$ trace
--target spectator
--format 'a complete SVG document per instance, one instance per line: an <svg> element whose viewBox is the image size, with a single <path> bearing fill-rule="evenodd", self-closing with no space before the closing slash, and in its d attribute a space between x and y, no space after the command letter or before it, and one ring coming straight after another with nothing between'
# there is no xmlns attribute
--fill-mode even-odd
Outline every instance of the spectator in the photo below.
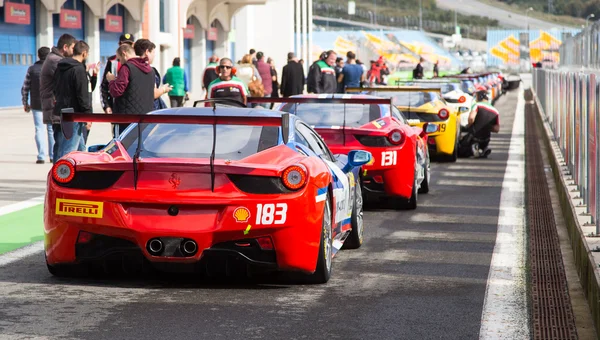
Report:
<svg viewBox="0 0 600 340"><path fill-rule="evenodd" d="M152 67L154 74L155 79L154 100L154 110L156 110L168 108L166 104L162 99L161 96L168 92L172 90L172 86L168 84L161 86L161 79L160 74L156 68ZM134 45L134 51L137 56L147 59L149 64L152 65L155 57L155 45L147 39L139 39Z"/></svg>
<svg viewBox="0 0 600 340"><path fill-rule="evenodd" d="M155 75L152 68L146 58L136 56L134 49L130 46L125 44L120 46L117 52L117 56L122 65L121 70L116 78L110 71L107 75L109 82L109 90L111 95L114 99L114 112L121 114L145 114L154 110L154 103ZM151 41L144 39L148 47L143 49L155 50L155 46ZM126 123L119 124L119 131L122 132L130 125Z"/></svg>
<svg viewBox="0 0 600 340"><path fill-rule="evenodd" d="M187 76L184 69L181 66L180 57L173 58L172 67L168 69L163 79L163 84L167 84L172 86L173 88L169 93L170 102L171 108L175 107L179 107L183 106L183 100L188 92L187 80Z"/></svg>
<svg viewBox="0 0 600 340"><path fill-rule="evenodd" d="M219 58L214 55L209 58L209 63L205 69L203 75L203 90L207 89L211 82L218 78L218 74L216 70L217 65L218 67L218 62Z"/></svg>
<svg viewBox="0 0 600 340"><path fill-rule="evenodd" d="M344 66L344 62L342 57L337 57L335 63L335 68L334 66L335 73L335 77L337 81L337 87L336 92L338 93L342 93L344 92L344 88L343 83L339 81L339 78L342 72L342 70Z"/></svg>
<svg viewBox="0 0 600 340"><path fill-rule="evenodd" d="M207 94L207 99L220 98L229 98L237 100L245 105L247 105L248 90L242 81L235 76L235 70L232 61L228 58L222 58L217 69L219 73L219 78L213 81L209 86ZM206 103L206 106L213 106L209 103Z"/></svg>
<svg viewBox="0 0 600 340"><path fill-rule="evenodd" d="M321 58L319 60L312 64L309 70L307 82L307 89L309 93L335 93L337 88L337 80L335 77L335 71L333 68L337 56L334 51L330 50L321 54Z"/></svg>
<svg viewBox="0 0 600 340"><path fill-rule="evenodd" d="M439 71L438 66L439 60L436 60L433 67L433 77L435 78L439 77Z"/></svg>
<svg viewBox="0 0 600 340"><path fill-rule="evenodd" d="M32 111L35 129L35 140L38 152L36 164L44 164L49 151L49 161L53 162L53 151L54 141L52 125L43 123L43 117L40 90L40 77L43 64L51 50L47 47L41 47L38 51L38 61L28 68L24 82L21 90L23 103L25 112ZM47 139L48 143L46 146L44 135L44 125L46 125L45 130L47 130ZM31 92L30 102L28 98Z"/></svg>
<svg viewBox="0 0 600 340"><path fill-rule="evenodd" d="M54 116L60 120L61 110L67 108L72 108L75 113L92 113L91 96L91 91L96 87L97 76L92 77L92 83L90 83L86 69L85 62L89 53L89 45L83 41L78 41L74 47L72 58L65 58L59 61L55 75L55 90L56 102L54 110ZM71 138L67 140L61 132L55 141L58 146L58 152L55 156L55 162L63 156L73 151L85 151L84 133L85 123L73 123L73 134Z"/></svg>
<svg viewBox="0 0 600 340"><path fill-rule="evenodd" d="M257 68L263 83L264 91L264 97L270 97L272 92L272 83L271 68L265 61L264 52L259 52L256 54L257 58Z"/></svg>
<svg viewBox="0 0 600 340"><path fill-rule="evenodd" d="M108 73L112 73L116 77L122 65L118 60L116 54L108 58L102 79L101 86L101 101L102 107L105 113L112 113L114 104L114 99L111 95L109 89L109 82L106 77ZM118 45L127 44L133 47L134 42L135 40L133 35L127 33L120 36Z"/></svg>
<svg viewBox="0 0 600 340"><path fill-rule="evenodd" d="M288 97L290 96L302 94L304 89L305 81L305 77L304 70L293 52L289 52L287 57L288 61L287 65L283 67L282 74L281 89L281 93L283 97Z"/></svg>
<svg viewBox="0 0 600 340"><path fill-rule="evenodd" d="M421 56L420 61L413 70L413 79L422 79L424 75L423 72L424 72L423 67L421 64L422 63L425 61Z"/></svg>
<svg viewBox="0 0 600 340"><path fill-rule="evenodd" d="M278 75L276 70L276 66L274 61L271 57L267 59L267 63L271 68L272 92L271 96L277 98L279 97L279 90Z"/></svg>
<svg viewBox="0 0 600 340"><path fill-rule="evenodd" d="M40 92L42 104L43 116L43 124L52 124L54 144L51 152L53 156L53 162L57 160L58 148L56 141L62 134L60 123L60 117L54 116L54 108L55 104L54 89L55 88L54 79L55 72L59 61L66 57L72 57L73 51L76 41L74 37L68 34L63 34L58 40L56 47L52 47L51 51L48 55L42 67L40 82Z"/></svg>
<svg viewBox="0 0 600 340"><path fill-rule="evenodd" d="M249 53L251 57L251 60L255 67L257 67L257 60L258 62L256 55L256 51L255 49L251 49L250 48Z"/></svg>
<svg viewBox="0 0 600 340"><path fill-rule="evenodd" d="M362 66L357 64L356 60L356 56L354 52L348 51L346 57L347 55L347 62L338 78L338 82L342 84L343 88L342 92L345 92L345 89L349 87L360 87L365 78Z"/></svg>
<svg viewBox="0 0 600 340"><path fill-rule="evenodd" d="M264 97L264 88L262 83L263 81L257 69L252 63L252 58L250 54L247 54L242 57L240 64L238 65L236 75L248 89L251 96L254 97Z"/></svg>

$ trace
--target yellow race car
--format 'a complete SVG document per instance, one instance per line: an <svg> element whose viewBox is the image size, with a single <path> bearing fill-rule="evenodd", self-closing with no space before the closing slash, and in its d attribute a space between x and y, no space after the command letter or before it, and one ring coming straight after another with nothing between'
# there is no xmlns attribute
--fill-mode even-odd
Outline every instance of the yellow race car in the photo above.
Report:
<svg viewBox="0 0 600 340"><path fill-rule="evenodd" d="M440 88L427 88L416 86L401 86L398 87L347 88L346 93L354 93L358 92L371 95L387 98L392 98L392 102L403 114L410 125L422 127L425 123L429 123L427 131L429 137L428 141L429 152L432 159L454 162L458 159L458 146L460 135L460 112L447 103L442 96Z"/></svg>

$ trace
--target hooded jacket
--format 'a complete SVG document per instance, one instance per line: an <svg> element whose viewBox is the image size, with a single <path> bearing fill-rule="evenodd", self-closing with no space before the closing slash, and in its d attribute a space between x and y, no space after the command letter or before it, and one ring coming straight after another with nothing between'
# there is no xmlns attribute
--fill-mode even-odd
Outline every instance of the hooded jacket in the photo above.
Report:
<svg viewBox="0 0 600 340"><path fill-rule="evenodd" d="M64 58L60 50L56 47L52 47L51 51L48 55L42 67L40 78L40 94L43 113L43 124L60 124L60 118L53 115L55 99L54 96L54 77L59 61Z"/></svg>
<svg viewBox="0 0 600 340"><path fill-rule="evenodd" d="M56 100L54 111L54 115L60 123L60 115L61 109L68 108L73 108L74 112L79 113L92 113L91 97L92 87L84 64L72 58L63 58L57 65L55 76L55 87L54 92ZM95 85L97 77L93 77L92 82Z"/></svg>
<svg viewBox="0 0 600 340"><path fill-rule="evenodd" d="M114 113L131 114L146 114L154 109L155 72L145 58L136 57L130 59L122 66L116 79L109 83L109 90L111 95L114 99Z"/></svg>

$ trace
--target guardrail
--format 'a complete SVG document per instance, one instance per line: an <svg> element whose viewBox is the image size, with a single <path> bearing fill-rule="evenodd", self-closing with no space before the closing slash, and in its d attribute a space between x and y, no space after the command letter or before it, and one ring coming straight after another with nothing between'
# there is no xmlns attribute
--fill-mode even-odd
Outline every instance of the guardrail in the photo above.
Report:
<svg viewBox="0 0 600 340"><path fill-rule="evenodd" d="M600 109L597 104L600 99L600 75L590 71L534 69L532 89L537 97L542 110L552 130L555 140L558 144L565 161L562 165L567 167L573 181L581 195L581 207L585 209L584 213L589 215L596 228L595 236L600 236L599 210L600 206L600 181L597 180L600 168L600 143L597 139L600 135Z"/></svg>

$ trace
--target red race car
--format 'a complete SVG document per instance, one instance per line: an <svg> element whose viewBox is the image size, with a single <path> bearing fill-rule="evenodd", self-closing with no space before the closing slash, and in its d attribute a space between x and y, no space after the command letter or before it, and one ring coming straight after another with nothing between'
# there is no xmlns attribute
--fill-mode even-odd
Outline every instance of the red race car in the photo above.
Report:
<svg viewBox="0 0 600 340"><path fill-rule="evenodd" d="M295 114L301 119L311 125L322 136L333 153L346 154L355 149L365 149L373 155L373 161L363 167L360 178L366 198L397 198L398 205L402 208L413 209L417 207L418 193L425 193L429 192L430 176L430 163L426 131L421 128L409 126L403 114L387 99L361 94L331 94L329 95L304 95L278 99L271 98L257 99L250 99L251 102L260 103L277 102L279 110ZM436 125L426 124L423 129L437 129Z"/></svg>
<svg viewBox="0 0 600 340"><path fill-rule="evenodd" d="M245 271L248 266L276 270L305 272L313 282L325 282L330 278L332 258L341 247L358 248L363 241L362 198L355 192L358 181L358 168L370 161L371 155L364 151L351 152L346 156L334 157L314 131L295 116L270 110L224 107L210 108L194 107L160 111L146 115L62 114L64 134L72 134L71 122L106 122L131 124L120 136L95 152L72 152L55 163L48 176L44 215L46 260L49 271L56 275L70 274L73 266L99 262L104 264L115 256L118 261L134 258L164 270L172 270L176 267L222 272L238 268Z"/></svg>

